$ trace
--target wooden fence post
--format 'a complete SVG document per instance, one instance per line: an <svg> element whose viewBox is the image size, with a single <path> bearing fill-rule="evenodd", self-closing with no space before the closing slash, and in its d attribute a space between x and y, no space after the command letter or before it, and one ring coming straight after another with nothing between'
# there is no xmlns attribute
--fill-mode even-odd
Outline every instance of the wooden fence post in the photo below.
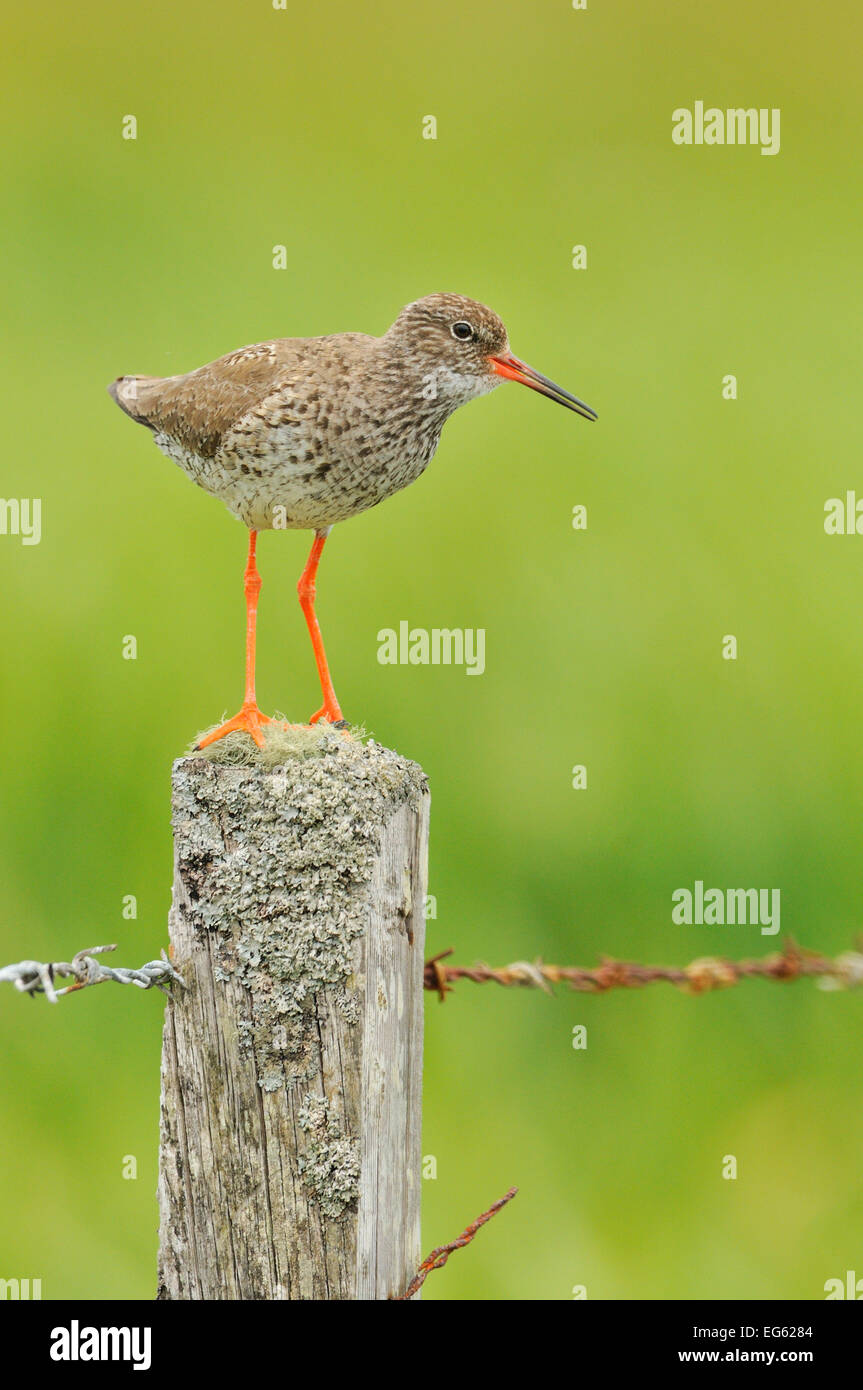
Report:
<svg viewBox="0 0 863 1390"><path fill-rule="evenodd" d="M289 760L279 767L231 766L196 756L176 761L173 772L174 892L171 919L172 960L188 984L167 1003L163 1043L161 1117L159 1299L383 1299L403 1292L420 1263L421 1101L424 935L429 794L421 768L389 751L327 730L314 756Z"/></svg>

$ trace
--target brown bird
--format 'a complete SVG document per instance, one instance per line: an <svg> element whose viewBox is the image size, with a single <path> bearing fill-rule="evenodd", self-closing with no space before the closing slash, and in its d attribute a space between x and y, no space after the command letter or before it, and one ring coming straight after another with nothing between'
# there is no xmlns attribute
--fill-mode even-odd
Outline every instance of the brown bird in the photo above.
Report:
<svg viewBox="0 0 863 1390"><path fill-rule="evenodd" d="M107 388L124 413L153 431L155 444L203 489L221 500L251 531L245 578L247 624L245 697L239 713L200 741L201 748L235 730L244 730L263 747L262 727L272 721L258 709L255 692L255 647L257 602L261 584L254 553L259 529L313 529L316 535L297 590L309 630L323 693L323 704L310 721L342 722L343 717L331 680L315 608L315 580L322 549L332 526L378 503L417 479L433 457L445 421L461 404L490 391L504 379L522 383L588 419L597 419L595 411L511 354L503 321L486 306L456 294L433 294L407 305L383 337L351 332L306 339L278 339L242 348L194 371L173 377L121 376Z"/></svg>

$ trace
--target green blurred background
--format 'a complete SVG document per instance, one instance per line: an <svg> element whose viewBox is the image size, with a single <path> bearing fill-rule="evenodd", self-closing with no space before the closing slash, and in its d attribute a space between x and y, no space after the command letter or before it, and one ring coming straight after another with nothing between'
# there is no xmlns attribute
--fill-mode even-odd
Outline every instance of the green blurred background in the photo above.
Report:
<svg viewBox="0 0 863 1390"><path fill-rule="evenodd" d="M43 498L42 544L1 536L0 961L67 958L80 947L117 940L119 964L141 964L165 944L171 873L169 766L195 733L238 705L242 681L244 529L193 485L109 402L104 385L120 372L174 374L263 337L385 329L405 301L450 288L490 303L507 321L514 350L599 410L595 427L512 385L456 414L421 482L333 534L319 576L319 612L345 713L428 770L433 793L429 954L453 945L457 962L534 959L590 965L602 954L673 965L713 951L758 956L778 944L755 929L672 925L671 891L694 883L781 888L783 932L825 953L848 949L860 924L863 648L859 632L862 539L824 535L824 500L860 488L859 168L859 19L849 6L734 0L721 7L483 3L384 4L155 3L141 8L92 1L8 12L0 99L7 144L1 227L5 267L2 496ZM590 1298L822 1298L824 1281L863 1266L862 996L758 983L696 999L660 986L600 998L464 985L442 1006L428 996L424 1149L438 1164L424 1188L424 1248L446 1241L513 1183L520 1198L425 1287L428 1299L566 1299L583 1283ZM3 988L0 1277L42 1278L44 1297L151 1298L155 1287L160 996L105 987L49 1007ZM262 704L306 719L320 698L295 588L310 536L263 535L258 688ZM694 103L782 108L781 153L672 145L671 110ZM400 621L487 629L487 672L378 665L376 633ZM720 659L724 633L739 638L737 663ZM588 790L571 789L572 764L588 765ZM723 1155L737 1155L738 1181L721 1180ZM588 270L571 269L573 244L588 246ZM588 531L572 531L574 504L588 506ZM724 374L738 376L739 400L722 400ZM138 117L138 141L121 139L123 115ZM123 895L138 896L138 920L122 919ZM588 1026L587 1052L571 1048L576 1023ZM137 636L138 660L121 659L124 635ZM289 270L272 269L275 244L287 246ZM420 138L426 114L437 117L437 141ZM123 1156L137 1157L138 1180L122 1179Z"/></svg>

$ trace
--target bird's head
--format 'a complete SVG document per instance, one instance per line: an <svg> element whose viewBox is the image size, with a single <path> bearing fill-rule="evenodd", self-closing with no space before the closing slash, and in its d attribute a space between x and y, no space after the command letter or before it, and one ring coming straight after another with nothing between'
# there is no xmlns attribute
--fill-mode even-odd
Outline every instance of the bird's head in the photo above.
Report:
<svg viewBox="0 0 863 1390"><path fill-rule="evenodd" d="M430 401L442 401L450 410L473 398L491 391L504 380L513 380L530 387L590 420L598 418L592 409L512 354L506 329L501 319L487 306L458 294L441 293L427 296L405 306L383 340L407 359L420 378L422 395Z"/></svg>

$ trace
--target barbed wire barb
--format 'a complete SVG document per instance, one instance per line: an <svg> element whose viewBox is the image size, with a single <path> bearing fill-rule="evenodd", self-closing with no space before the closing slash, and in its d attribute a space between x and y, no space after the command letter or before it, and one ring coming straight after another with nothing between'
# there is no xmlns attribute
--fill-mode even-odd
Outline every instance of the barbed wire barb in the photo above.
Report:
<svg viewBox="0 0 863 1390"><path fill-rule="evenodd" d="M186 982L170 961L165 951L161 951L159 960L149 961L138 969L123 967L109 967L94 958L99 955L116 950L116 943L82 949L68 962L45 963L28 960L0 968L0 982L12 982L17 990L31 995L44 994L51 1003L56 1003L60 997L92 985L108 982L133 985L145 990L155 987L168 996L170 992L166 986L176 981L185 988ZM74 982L58 990L53 982L58 978L71 978Z"/></svg>
<svg viewBox="0 0 863 1390"><path fill-rule="evenodd" d="M424 1283L429 1273L444 1266L452 1252L471 1243L480 1228L517 1195L518 1187L512 1187L502 1198L497 1201L463 1231L460 1236L448 1244L433 1250L421 1264L417 1273L411 1281L404 1293L393 1297L392 1301L406 1301L414 1297Z"/></svg>

